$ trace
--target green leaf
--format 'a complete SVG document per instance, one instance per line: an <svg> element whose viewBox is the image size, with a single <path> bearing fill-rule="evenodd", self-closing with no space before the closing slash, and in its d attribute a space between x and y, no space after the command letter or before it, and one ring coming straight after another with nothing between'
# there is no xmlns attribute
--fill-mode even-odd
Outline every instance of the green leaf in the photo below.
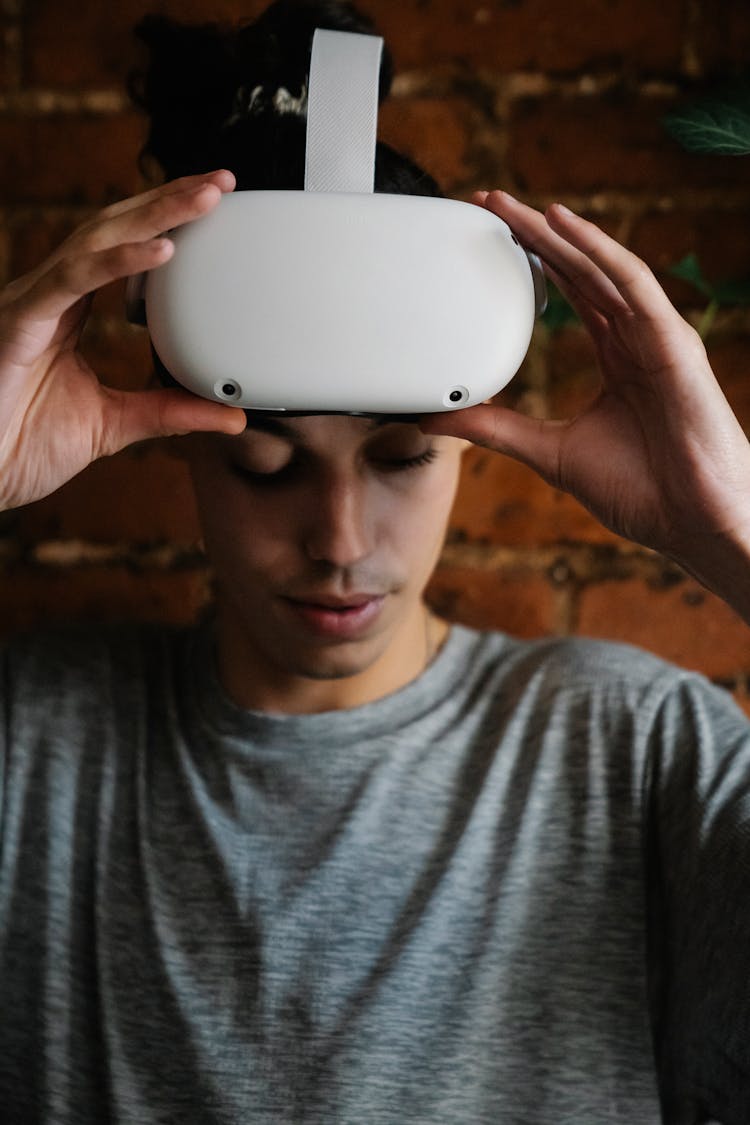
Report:
<svg viewBox="0 0 750 1125"><path fill-rule="evenodd" d="M670 275L690 283L704 295L719 306L733 306L750 304L750 278L719 280L712 284L704 277L700 263L695 253L691 252L667 271Z"/></svg>
<svg viewBox="0 0 750 1125"><path fill-rule="evenodd" d="M744 95L734 100L707 99L668 115L664 120L667 131L687 150L692 152L737 155L750 154L750 108L744 104Z"/></svg>
<svg viewBox="0 0 750 1125"><path fill-rule="evenodd" d="M692 252L667 270L670 275L690 283L704 295L708 297L714 296L712 287L704 278L701 267L696 254Z"/></svg>
<svg viewBox="0 0 750 1125"><path fill-rule="evenodd" d="M713 295L719 304L739 306L750 305L750 278L736 280L720 281L716 282L713 288Z"/></svg>
<svg viewBox="0 0 750 1125"><path fill-rule="evenodd" d="M547 329L552 333L559 330L569 324L578 323L579 319L578 315L557 287L548 280L547 285L547 306L541 318Z"/></svg>

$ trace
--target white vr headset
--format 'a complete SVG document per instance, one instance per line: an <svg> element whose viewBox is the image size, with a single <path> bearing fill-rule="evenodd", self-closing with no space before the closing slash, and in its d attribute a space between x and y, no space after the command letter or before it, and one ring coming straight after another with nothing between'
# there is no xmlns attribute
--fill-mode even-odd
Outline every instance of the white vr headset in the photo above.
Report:
<svg viewBox="0 0 750 1125"><path fill-rule="evenodd" d="M176 249L168 264L128 281L128 319L147 324L157 358L175 380L200 396L254 410L306 413L418 414L467 407L492 397L515 375L528 349L535 319L546 303L541 262L522 248L505 222L479 206L441 198L373 193L382 38L317 29L313 41L308 93L305 191L239 191L225 195L211 213L171 233Z"/></svg>

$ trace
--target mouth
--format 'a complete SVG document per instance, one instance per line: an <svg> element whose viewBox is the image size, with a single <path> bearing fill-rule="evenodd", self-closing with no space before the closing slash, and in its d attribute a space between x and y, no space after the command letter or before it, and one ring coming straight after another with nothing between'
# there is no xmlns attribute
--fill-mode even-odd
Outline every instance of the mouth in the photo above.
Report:
<svg viewBox="0 0 750 1125"><path fill-rule="evenodd" d="M373 625L381 613L385 600L385 595L380 594L358 593L343 598L312 594L306 598L286 597L281 599L295 619L309 631L322 638L337 639L356 639Z"/></svg>

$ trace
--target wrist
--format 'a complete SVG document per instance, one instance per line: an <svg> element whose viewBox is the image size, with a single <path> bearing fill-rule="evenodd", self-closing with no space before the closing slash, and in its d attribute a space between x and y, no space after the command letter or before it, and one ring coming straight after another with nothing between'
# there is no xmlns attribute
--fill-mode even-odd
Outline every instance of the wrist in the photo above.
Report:
<svg viewBox="0 0 750 1125"><path fill-rule="evenodd" d="M750 524L744 524L724 532L704 533L696 532L687 536L669 552L669 556L702 585L726 602L750 626Z"/></svg>

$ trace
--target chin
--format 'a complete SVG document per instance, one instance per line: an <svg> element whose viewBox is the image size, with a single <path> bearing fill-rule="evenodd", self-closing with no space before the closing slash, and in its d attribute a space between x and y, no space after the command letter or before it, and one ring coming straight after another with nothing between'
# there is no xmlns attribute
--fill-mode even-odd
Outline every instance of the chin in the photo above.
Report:
<svg viewBox="0 0 750 1125"><path fill-rule="evenodd" d="M292 662L282 660L278 662L278 667L285 667L288 675L319 681L330 681L351 678L367 671L379 658L381 652L359 653L330 649L311 654L306 659L302 657Z"/></svg>
<svg viewBox="0 0 750 1125"><path fill-rule="evenodd" d="M301 678L305 678L317 682L331 682L347 680L366 670L365 668L330 668L326 669L318 668L309 668L293 673Z"/></svg>

